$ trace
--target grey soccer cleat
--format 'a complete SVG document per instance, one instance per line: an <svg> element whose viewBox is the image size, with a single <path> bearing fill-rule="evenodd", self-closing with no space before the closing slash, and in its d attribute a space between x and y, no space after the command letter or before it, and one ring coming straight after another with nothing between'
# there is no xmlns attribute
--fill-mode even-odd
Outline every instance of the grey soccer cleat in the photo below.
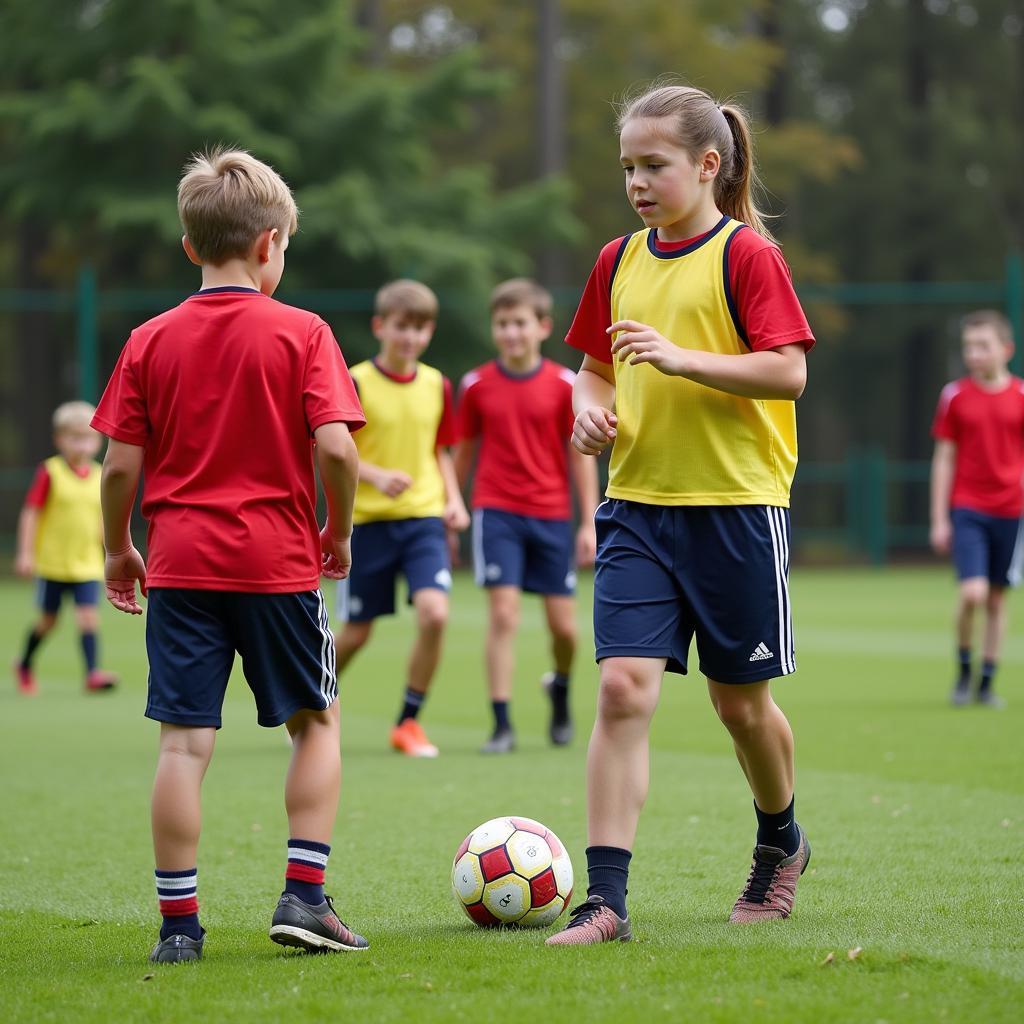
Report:
<svg viewBox="0 0 1024 1024"><path fill-rule="evenodd" d="M179 933L158 941L149 955L149 961L155 963L169 963L173 964L201 960L206 933L204 928L198 940Z"/></svg>
<svg viewBox="0 0 1024 1024"><path fill-rule="evenodd" d="M492 736L480 749L481 754L505 754L513 752L516 746L515 734L511 728L496 730Z"/></svg>
<svg viewBox="0 0 1024 1024"><path fill-rule="evenodd" d="M338 952L359 951L369 949L369 943L364 937L355 933L337 917L330 895L318 906L311 906L292 894L286 892L282 894L274 913L269 935L272 940L282 945L301 948L311 952Z"/></svg>
<svg viewBox="0 0 1024 1024"><path fill-rule="evenodd" d="M573 737L574 729L567 703L567 692L563 702L559 699L554 686L555 672L547 672L540 680L541 687L546 693L551 701L551 716L549 724L549 737L553 745L560 746L568 745Z"/></svg>

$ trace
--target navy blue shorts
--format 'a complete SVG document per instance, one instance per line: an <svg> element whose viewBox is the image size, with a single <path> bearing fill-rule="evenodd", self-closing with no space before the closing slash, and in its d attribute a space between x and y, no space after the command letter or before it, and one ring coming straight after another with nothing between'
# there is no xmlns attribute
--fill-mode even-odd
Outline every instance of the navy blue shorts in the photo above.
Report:
<svg viewBox="0 0 1024 1024"><path fill-rule="evenodd" d="M663 507L609 498L599 508L595 517L597 536L594 609L596 658L635 657L667 658L667 671L686 673L690 640L696 635L700 672L721 684L754 682L792 673L796 669L788 587L790 526L788 510L772 506Z"/></svg>
<svg viewBox="0 0 1024 1024"><path fill-rule="evenodd" d="M987 579L993 587L1016 586L1021 580L1023 548L1020 537L1021 522L1018 518L996 517L965 508L954 508L951 513L953 531L952 554L959 580L982 577Z"/></svg>
<svg viewBox="0 0 1024 1024"><path fill-rule="evenodd" d="M46 614L55 614L59 611L65 593L71 591L76 607L97 606L100 596L100 583L96 580L77 582L58 581L39 577L37 584L37 605Z"/></svg>
<svg viewBox="0 0 1024 1024"><path fill-rule="evenodd" d="M568 596L575 592L576 581L572 529L570 521L535 518L493 509L478 509L473 512L472 541L475 582L483 587L514 586L523 591L548 596Z"/></svg>
<svg viewBox="0 0 1024 1024"><path fill-rule="evenodd" d="M417 591L428 588L450 591L452 581L450 556L444 524L440 518L429 517L365 523L354 527L351 544L352 564L350 575L338 585L338 618L344 622L363 622L394 613L396 577L400 573L406 578L409 603Z"/></svg>
<svg viewBox="0 0 1024 1024"><path fill-rule="evenodd" d="M325 601L320 590L278 594L151 588L148 594L146 641L150 667L146 716L160 722L190 726L220 728L222 705L236 651L241 655L244 675L256 701L259 725L269 727L278 726L302 709L324 710L337 698L334 645Z"/></svg>

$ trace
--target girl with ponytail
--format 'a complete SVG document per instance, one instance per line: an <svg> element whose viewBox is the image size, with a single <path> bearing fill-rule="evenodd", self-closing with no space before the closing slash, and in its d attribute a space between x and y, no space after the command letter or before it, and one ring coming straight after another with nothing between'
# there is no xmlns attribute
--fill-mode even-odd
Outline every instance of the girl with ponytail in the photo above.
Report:
<svg viewBox="0 0 1024 1024"><path fill-rule="evenodd" d="M598 510L594 621L600 680L598 712L587 757L589 898L573 911L568 927L547 940L553 945L624 941L632 937L625 899L629 864L648 781L648 732L665 671L684 674L693 637L712 704L732 739L753 796L757 828L752 869L729 918L738 924L787 918L811 849L794 816L793 732L770 692L770 680L796 671L788 588L790 530L789 494L797 457L794 403L805 387L807 353L814 341L785 264L754 199L758 186L747 119L740 109L687 86L658 84L622 104L617 124L627 199L645 226L604 246L588 282L566 341L585 354L574 388L575 421L571 444L593 457L612 448L607 499Z"/></svg>

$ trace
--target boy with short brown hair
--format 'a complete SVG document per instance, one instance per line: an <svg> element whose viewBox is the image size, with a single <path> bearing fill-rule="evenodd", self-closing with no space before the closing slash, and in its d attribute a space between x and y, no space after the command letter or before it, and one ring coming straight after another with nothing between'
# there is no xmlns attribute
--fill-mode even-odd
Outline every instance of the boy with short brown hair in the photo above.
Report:
<svg viewBox="0 0 1024 1024"><path fill-rule="evenodd" d="M275 302L271 297L281 277L289 235L297 228L296 209L287 186L271 168L244 152L219 150L192 158L178 189L185 252L202 270L202 288L184 302L131 332L92 423L110 438L102 477L107 597L121 612L143 614L134 588L137 580L148 599L146 637L150 668L147 716L161 722L160 752L151 804L157 888L163 923L151 961L173 963L201 958L205 936L198 917L196 858L200 827L200 788L221 722L222 702L236 651L257 704L259 725L286 725L294 744L284 795L290 830L284 892L273 915L269 937L281 944L317 951L362 950L369 944L340 921L322 888L340 789L339 718L331 636L318 577L344 578L351 562L349 541L357 465L350 433L365 422L340 351L328 325L311 313ZM143 467L146 479L141 511L150 522L147 566L131 541L130 514ZM327 500L327 524L317 527L315 461Z"/></svg>

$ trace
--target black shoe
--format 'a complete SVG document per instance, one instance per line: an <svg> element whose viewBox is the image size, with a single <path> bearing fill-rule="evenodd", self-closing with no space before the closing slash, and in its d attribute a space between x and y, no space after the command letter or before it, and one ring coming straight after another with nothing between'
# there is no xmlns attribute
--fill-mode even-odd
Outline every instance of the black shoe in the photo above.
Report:
<svg viewBox="0 0 1024 1024"><path fill-rule="evenodd" d="M541 686L547 694L552 704L551 717L549 727L549 737L553 745L560 746L568 745L571 741L574 733L573 723L568 711L566 693L564 701L559 701L554 686L555 672L547 672L540 680ZM559 707L560 703L566 705Z"/></svg>
<svg viewBox="0 0 1024 1024"><path fill-rule="evenodd" d="M505 754L513 752L516 746L515 735L511 728L497 729L492 736L480 749L481 754Z"/></svg>
<svg viewBox="0 0 1024 1024"><path fill-rule="evenodd" d="M151 963L179 963L198 960L202 958L203 947L206 933L202 928L199 940L180 934L175 934L159 941L153 949L148 958Z"/></svg>
<svg viewBox="0 0 1024 1024"><path fill-rule="evenodd" d="M281 896L273 917L269 935L272 940L282 945L298 947L313 952L330 952L359 951L369 948L369 943L364 937L353 932L337 917L330 895L318 906L311 906L292 894L285 892Z"/></svg>

